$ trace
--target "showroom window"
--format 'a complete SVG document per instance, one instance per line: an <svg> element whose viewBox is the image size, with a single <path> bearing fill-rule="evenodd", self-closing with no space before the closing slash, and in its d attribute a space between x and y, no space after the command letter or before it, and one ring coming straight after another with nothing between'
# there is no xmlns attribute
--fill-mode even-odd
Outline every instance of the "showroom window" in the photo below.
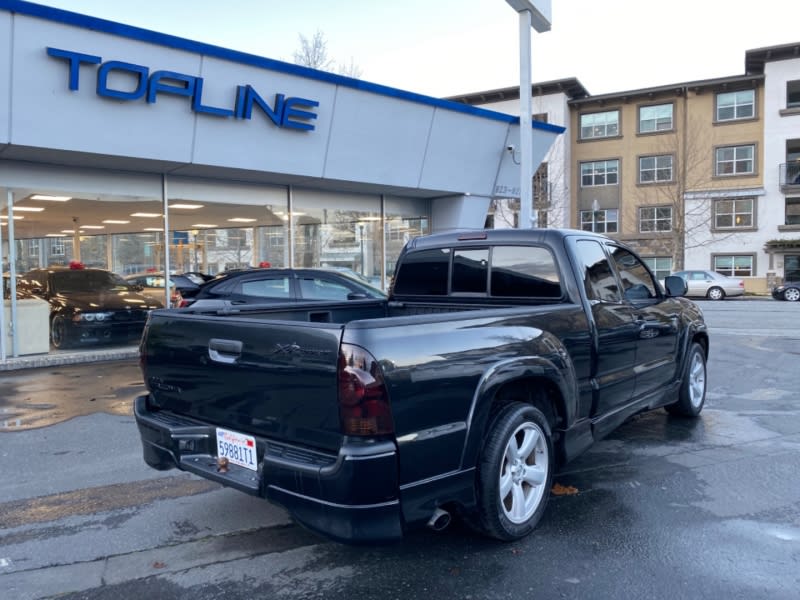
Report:
<svg viewBox="0 0 800 600"><path fill-rule="evenodd" d="M754 257L751 255L718 255L713 257L713 270L723 275L738 277L746 277L754 275Z"/></svg>
<svg viewBox="0 0 800 600"><path fill-rule="evenodd" d="M668 232L672 230L672 207L657 206L659 207L641 207L639 210L639 231L643 233L654 232Z"/></svg>
<svg viewBox="0 0 800 600"><path fill-rule="evenodd" d="M594 139L612 137L620 135L619 126L619 111L616 110L580 115L580 135L581 139Z"/></svg>
<svg viewBox="0 0 800 600"><path fill-rule="evenodd" d="M714 201L714 228L719 229L753 228L754 224L754 200L751 198L738 198L736 199L720 199Z"/></svg>
<svg viewBox="0 0 800 600"><path fill-rule="evenodd" d="M741 175L754 173L754 167L755 145L748 145L721 147L716 149L716 163L715 175L720 176Z"/></svg>
<svg viewBox="0 0 800 600"><path fill-rule="evenodd" d="M659 105L639 107L639 133L651 133L655 132L668 131L673 129L673 103Z"/></svg>
<svg viewBox="0 0 800 600"><path fill-rule="evenodd" d="M639 183L660 183L673 181L673 157L670 155L662 155L660 156L650 156L640 157L639 162Z"/></svg>
<svg viewBox="0 0 800 600"><path fill-rule="evenodd" d="M744 91L720 93L716 97L716 121L728 121L744 119L748 119L754 117L755 90L744 90Z"/></svg>
<svg viewBox="0 0 800 600"><path fill-rule="evenodd" d="M786 104L786 108L800 108L800 80L788 81L787 83Z"/></svg>
<svg viewBox="0 0 800 600"><path fill-rule="evenodd" d="M595 211L580 211L581 229L584 231L591 231L597 233L617 233L618 229L618 209L602 209Z"/></svg>
<svg viewBox="0 0 800 600"><path fill-rule="evenodd" d="M663 281L665 277L671 274L672 270L672 257L642 257L643 260L651 270L655 276L657 280Z"/></svg>
<svg viewBox="0 0 800 600"><path fill-rule="evenodd" d="M619 181L619 160L604 160L602 161L597 161L581 163L581 187L590 187L612 185L617 185Z"/></svg>

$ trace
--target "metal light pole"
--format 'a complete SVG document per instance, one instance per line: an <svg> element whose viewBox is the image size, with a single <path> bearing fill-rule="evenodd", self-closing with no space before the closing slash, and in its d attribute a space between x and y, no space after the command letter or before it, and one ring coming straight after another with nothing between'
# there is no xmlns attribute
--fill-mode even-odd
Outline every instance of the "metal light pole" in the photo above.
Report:
<svg viewBox="0 0 800 600"><path fill-rule="evenodd" d="M532 105L531 50L531 26L539 33L551 30L551 0L506 0L507 3L519 13L520 90L520 215L518 228L537 227L537 214L532 209L533 200L532 195L533 162L532 157L533 144L532 127Z"/></svg>

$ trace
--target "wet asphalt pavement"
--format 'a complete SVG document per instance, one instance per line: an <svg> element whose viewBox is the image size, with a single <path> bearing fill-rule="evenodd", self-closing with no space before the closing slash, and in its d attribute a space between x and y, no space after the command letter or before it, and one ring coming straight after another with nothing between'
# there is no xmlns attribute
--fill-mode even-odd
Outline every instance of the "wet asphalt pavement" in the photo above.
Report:
<svg viewBox="0 0 800 600"><path fill-rule="evenodd" d="M143 465L129 401L142 389L138 366L132 361L0 374L0 591L2 598L132 599L147 598L172 599L319 598L331 599L486 598L604 598L797 600L800 589L800 304L767 302L703 303L712 336L707 404L700 420L678 419L660 410L635 417L558 474L547 512L535 534L511 545L479 538L457 523L441 533L417 531L397 545L352 548L330 543L292 524L285 512L262 501L177 471L156 472Z"/></svg>

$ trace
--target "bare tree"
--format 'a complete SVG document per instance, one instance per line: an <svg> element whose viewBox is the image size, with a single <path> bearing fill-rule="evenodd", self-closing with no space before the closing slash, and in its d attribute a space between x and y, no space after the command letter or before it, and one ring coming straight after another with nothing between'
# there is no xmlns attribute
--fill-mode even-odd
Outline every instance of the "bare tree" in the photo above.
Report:
<svg viewBox="0 0 800 600"><path fill-rule="evenodd" d="M712 139L703 133L705 129L690 118L681 132L666 133L661 135L651 154L640 158L652 161L644 167L637 164L637 182L647 185L633 185L629 197L633 200L634 210L626 211L625 226L621 232L658 233L663 231L665 235L653 240L644 238L631 241L643 251L642 246L658 246L658 240L662 240L660 249L671 254L673 270L683 270L686 251L738 236L737 231L709 234L714 228L714 201L720 198L721 185L716 185L709 176L710 162L713 158ZM641 219L641 209L657 209L668 209L671 216L671 225L668 232L659 228L667 222L654 211L652 219ZM650 247L647 252L660 253L658 247ZM726 184L722 184L728 192L732 189ZM646 223L653 228L641 228Z"/></svg>
<svg viewBox="0 0 800 600"><path fill-rule="evenodd" d="M295 64L297 64L320 70L331 70L334 64L333 60L329 58L327 48L327 41L323 33L318 29L310 39L299 33L300 48L294 52L294 58Z"/></svg>
<svg viewBox="0 0 800 600"><path fill-rule="evenodd" d="M533 207L537 212L537 227L541 228L554 227L569 227L569 217L568 210L571 205L568 188L564 185L563 170L563 160L550 163L542 162L534 175L532 184L533 198ZM493 215L495 228L516 228L519 219L520 199L493 199L489 211Z"/></svg>
<svg viewBox="0 0 800 600"><path fill-rule="evenodd" d="M362 69L357 65L351 56L350 62L337 65L336 61L329 57L326 37L322 31L317 30L311 38L299 33L300 48L293 53L295 65L296 64L320 70L333 72L335 71L342 75L354 78L360 78L362 74Z"/></svg>

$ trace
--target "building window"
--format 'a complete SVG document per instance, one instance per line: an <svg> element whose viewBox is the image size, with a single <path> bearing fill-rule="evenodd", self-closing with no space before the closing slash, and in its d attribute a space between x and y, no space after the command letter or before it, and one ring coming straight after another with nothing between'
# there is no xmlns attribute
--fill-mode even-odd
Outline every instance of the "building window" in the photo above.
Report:
<svg viewBox="0 0 800 600"><path fill-rule="evenodd" d="M745 145L743 146L733 146L716 148L716 175L721 176L750 174L754 174L754 157L755 145Z"/></svg>
<svg viewBox="0 0 800 600"><path fill-rule="evenodd" d="M717 101L716 116L717 121L727 121L752 118L754 115L755 90L744 90L746 91L731 92L718 94L716 98Z"/></svg>
<svg viewBox="0 0 800 600"><path fill-rule="evenodd" d="M580 215L581 225L581 229L585 231L591 231L597 233L616 233L618 230L618 209L604 209L596 211L581 211Z"/></svg>
<svg viewBox="0 0 800 600"><path fill-rule="evenodd" d="M673 126L673 104L663 104L665 105L647 106L639 108L639 133L648 133L672 130Z"/></svg>
<svg viewBox="0 0 800 600"><path fill-rule="evenodd" d="M800 80L796 80L787 82L786 108L800 108Z"/></svg>
<svg viewBox="0 0 800 600"><path fill-rule="evenodd" d="M673 158L670 154L660 156L648 156L639 158L639 183L646 183L669 182L673 180Z"/></svg>
<svg viewBox="0 0 800 600"><path fill-rule="evenodd" d="M593 139L619 136L619 110L614 110L605 112L586 114L580 116L581 139Z"/></svg>
<svg viewBox="0 0 800 600"><path fill-rule="evenodd" d="M65 256L65 245L63 240L55 238L51 243L50 250L50 256Z"/></svg>
<svg viewBox="0 0 800 600"><path fill-rule="evenodd" d="M751 255L722 255L713 257L713 270L723 275L739 277L746 277L754 275L754 257Z"/></svg>
<svg viewBox="0 0 800 600"><path fill-rule="evenodd" d="M792 198L786 198L785 209L785 225L800 225L800 197L796 197Z"/></svg>
<svg viewBox="0 0 800 600"><path fill-rule="evenodd" d="M742 198L738 199L722 199L714 201L714 225L716 229L747 228L752 228L754 223L754 202L752 198Z"/></svg>
<svg viewBox="0 0 800 600"><path fill-rule="evenodd" d="M619 160L606 160L604 161L598 161L581 163L581 187L587 187L613 185L618 185L619 165Z"/></svg>
<svg viewBox="0 0 800 600"><path fill-rule="evenodd" d="M672 271L672 257L643 257L643 260L651 270L658 280L664 280Z"/></svg>
<svg viewBox="0 0 800 600"><path fill-rule="evenodd" d="M639 231L643 233L652 232L667 232L672 230L672 207L666 207L661 206L657 207L641 207L639 210Z"/></svg>
<svg viewBox="0 0 800 600"><path fill-rule="evenodd" d="M537 113L532 115L532 120L535 121L544 123L548 123L548 114L546 113Z"/></svg>
<svg viewBox="0 0 800 600"><path fill-rule="evenodd" d="M35 240L29 240L28 245L28 254L29 258L37 258L39 255L39 240L33 239Z"/></svg>

